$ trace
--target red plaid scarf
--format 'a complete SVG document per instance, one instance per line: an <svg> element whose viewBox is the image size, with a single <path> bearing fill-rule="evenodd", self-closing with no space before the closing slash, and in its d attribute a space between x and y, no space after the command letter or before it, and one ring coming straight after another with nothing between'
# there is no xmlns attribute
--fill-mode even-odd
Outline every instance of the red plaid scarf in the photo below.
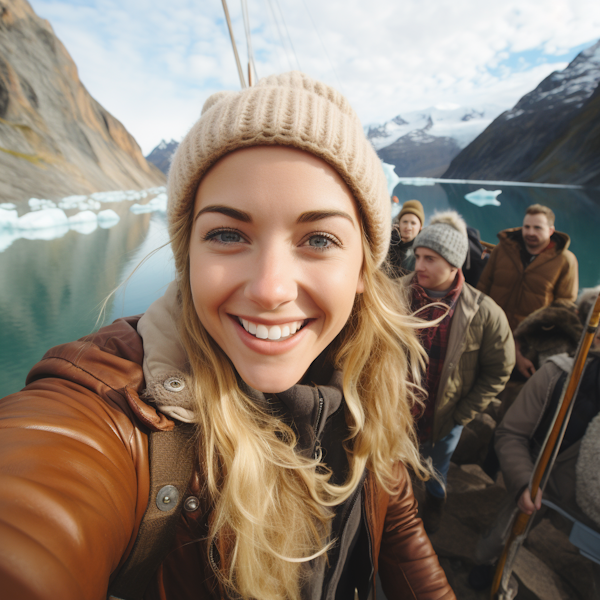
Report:
<svg viewBox="0 0 600 600"><path fill-rule="evenodd" d="M422 413L418 406L414 407L413 412L417 425L419 440L422 443L431 439L433 426L434 407L447 348L452 317L464 283L464 276L460 268L451 288L443 298L431 299L427 294L424 288L417 283L417 276L415 275L410 283L412 292L411 307L414 312L419 311L418 316L427 321L432 321L445 314L445 316L437 326L429 327L420 330L420 340L429 358L428 364L422 384L427 394L424 409ZM448 308L430 304L433 302L445 304Z"/></svg>

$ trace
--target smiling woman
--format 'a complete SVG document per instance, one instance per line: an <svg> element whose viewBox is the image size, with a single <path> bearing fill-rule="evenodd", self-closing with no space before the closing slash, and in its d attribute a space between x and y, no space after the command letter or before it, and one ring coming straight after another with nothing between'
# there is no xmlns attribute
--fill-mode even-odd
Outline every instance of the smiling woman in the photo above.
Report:
<svg viewBox="0 0 600 600"><path fill-rule="evenodd" d="M413 331L420 325L407 314L403 293L381 270L389 240L390 209L385 176L353 110L338 92L298 72L270 77L239 93L218 93L207 100L201 117L178 148L169 176L169 229L178 276L167 292L141 317L120 320L86 339L54 348L32 369L25 389L0 401L0 484L3 490L0 507L0 586L12 597L25 600L59 598L71 600L132 597L178 599L343 600L371 595L378 571L388 598L446 600L454 598L418 517L407 467L419 478L428 478L428 469L420 462L411 412L416 402L423 354ZM193 449L193 461L180 484L177 472L186 468L178 453L160 454L158 440L168 431L187 432L184 447ZM121 593L124 576L142 546L145 553L162 557L128 594ZM157 536L157 514L171 511L172 537ZM157 471L175 480L161 487L154 482Z"/></svg>

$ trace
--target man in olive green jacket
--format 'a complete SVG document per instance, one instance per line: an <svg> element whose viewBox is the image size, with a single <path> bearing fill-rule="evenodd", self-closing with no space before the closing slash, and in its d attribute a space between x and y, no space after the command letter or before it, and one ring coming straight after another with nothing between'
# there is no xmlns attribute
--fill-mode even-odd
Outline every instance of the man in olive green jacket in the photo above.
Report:
<svg viewBox="0 0 600 600"><path fill-rule="evenodd" d="M439 320L437 325L423 330L421 339L429 357L429 363L422 383L428 395L422 413L418 415L417 426L423 455L429 458L445 483L451 457L463 428L503 390L515 363L514 343L506 315L493 300L464 281L461 268L466 257L468 242L465 223L455 211L434 215L430 224L415 239L414 246L416 261L415 273L404 277L402 281L408 288L412 309L427 321ZM433 532L439 525L445 497L444 489L437 481L428 481L423 515L427 531Z"/></svg>

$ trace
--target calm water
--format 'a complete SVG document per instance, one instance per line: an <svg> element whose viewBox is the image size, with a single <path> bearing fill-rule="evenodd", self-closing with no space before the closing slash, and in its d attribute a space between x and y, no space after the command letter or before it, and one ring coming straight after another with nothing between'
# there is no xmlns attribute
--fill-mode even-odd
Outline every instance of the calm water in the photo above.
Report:
<svg viewBox="0 0 600 600"><path fill-rule="evenodd" d="M130 203L114 208L121 216L120 223L109 229L97 229L88 235L71 231L59 239L45 240L18 239L0 254L0 397L20 389L30 368L50 347L76 339L94 330L102 301L114 288L125 280L143 257L166 242L166 219L164 213L134 215L129 210ZM479 229L484 240L496 243L497 231L521 224L526 207L536 201L549 206L557 215L557 229L569 234L572 240L571 249L579 259L581 288L600 284L600 265L597 258L600 234L600 191L537 188L502 185L440 184L420 186L398 184L394 192L401 202L415 197L423 203L428 217L436 210L454 209L461 213L469 224ZM155 254L138 270L108 304L105 323L119 317L143 312L151 302L161 295L174 274L171 251L166 247ZM481 187L503 190L498 198L502 206L478 207L465 200L464 195Z"/></svg>

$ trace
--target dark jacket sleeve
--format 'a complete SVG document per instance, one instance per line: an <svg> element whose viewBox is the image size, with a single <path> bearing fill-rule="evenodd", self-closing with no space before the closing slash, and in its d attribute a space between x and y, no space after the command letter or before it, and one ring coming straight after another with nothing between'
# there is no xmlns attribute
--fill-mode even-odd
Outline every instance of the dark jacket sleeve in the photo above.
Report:
<svg viewBox="0 0 600 600"><path fill-rule="evenodd" d="M482 272L476 287L479 290L488 295L491 289L492 284L494 275L494 271L497 257L498 253L498 245L492 251L490 256Z"/></svg>
<svg viewBox="0 0 600 600"><path fill-rule="evenodd" d="M438 558L425 531L421 520L417 515L417 503L414 497L411 483L406 469L402 467L401 483L397 494L390 497L385 516L379 554L379 571L384 592L388 599L442 600L453 600L455 596L447 581L445 574L439 563Z"/></svg>
<svg viewBox="0 0 600 600"><path fill-rule="evenodd" d="M63 346L61 351L48 354L34 369L24 390L0 400L0 540L0 587L3 597L24 600L105 600L109 579L132 544L145 506L138 498L148 498L148 473L146 435L133 425L134 417L128 410L124 392L98 380L86 370L85 364L91 354L98 370L110 381L112 373L122 373L119 378L112 378L115 385L140 382L141 369L123 369L123 360L92 345L74 343Z"/></svg>

